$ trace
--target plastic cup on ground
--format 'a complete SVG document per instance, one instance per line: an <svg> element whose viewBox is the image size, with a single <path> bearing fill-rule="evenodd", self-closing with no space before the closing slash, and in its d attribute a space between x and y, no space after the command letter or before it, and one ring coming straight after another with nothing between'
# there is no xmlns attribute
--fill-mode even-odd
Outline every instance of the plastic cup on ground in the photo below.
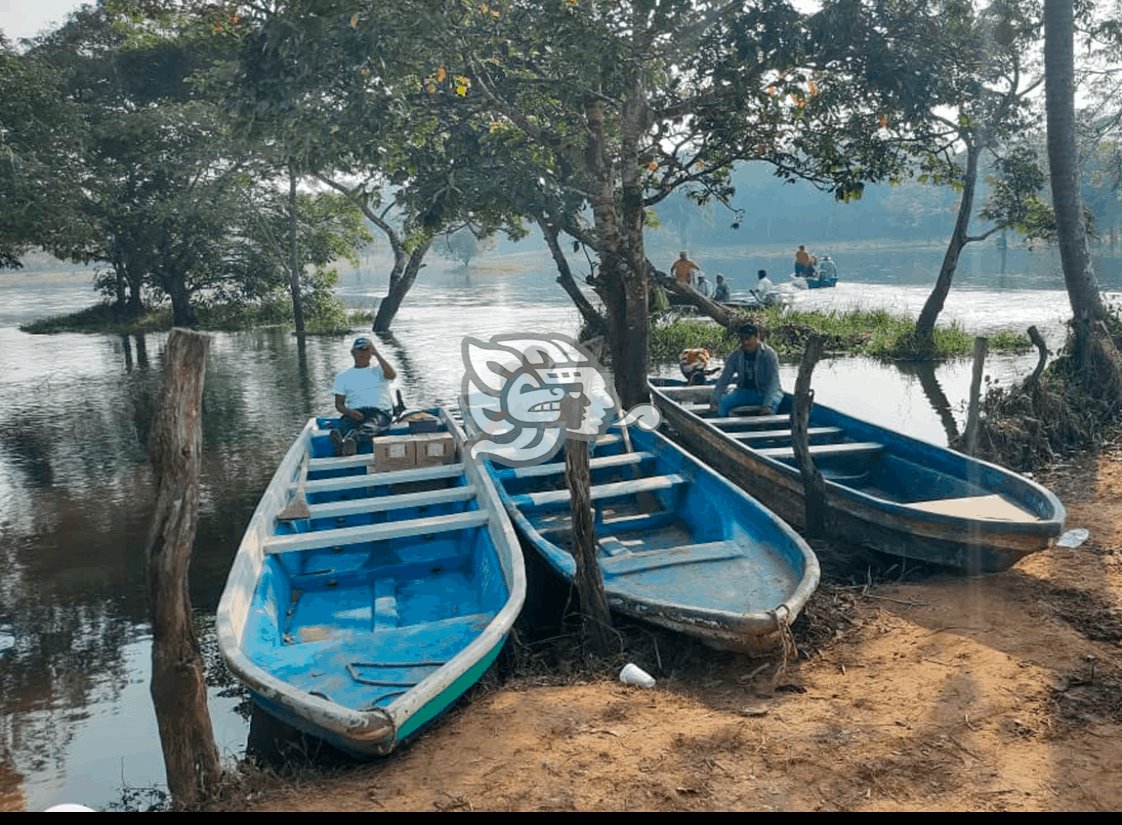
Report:
<svg viewBox="0 0 1122 825"><path fill-rule="evenodd" d="M641 668L633 663L627 663L620 672L620 680L625 683L646 688L654 687L655 679Z"/></svg>

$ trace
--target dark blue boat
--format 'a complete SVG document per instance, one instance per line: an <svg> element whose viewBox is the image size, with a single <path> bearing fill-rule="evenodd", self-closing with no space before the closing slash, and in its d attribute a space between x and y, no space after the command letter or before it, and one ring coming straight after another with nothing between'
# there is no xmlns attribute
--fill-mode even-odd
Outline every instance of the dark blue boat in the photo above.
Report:
<svg viewBox="0 0 1122 825"><path fill-rule="evenodd" d="M525 574L519 541L491 480L474 461L462 461L463 432L446 410L432 410L420 427L399 423L386 434L376 455L368 447L355 456L333 457L329 433L333 419L311 419L286 454L250 522L235 557L217 612L218 645L232 672L247 686L255 703L272 716L357 757L384 755L432 721L481 678L502 649L525 598Z"/></svg>
<svg viewBox="0 0 1122 825"><path fill-rule="evenodd" d="M1057 497L1045 487L1010 470L845 414L816 402L812 406L808 427L811 458L825 479L829 529L838 539L908 559L913 559L973 573L1003 571L1028 554L1049 549L1062 532L1066 511ZM713 385L686 386L684 381L666 378L650 378L652 399L680 443L798 528L805 526L804 484L793 451L790 412L794 398L787 393L776 415L735 415L721 419L708 407Z"/></svg>
<svg viewBox="0 0 1122 825"><path fill-rule="evenodd" d="M782 646L786 627L799 614L819 583L819 561L803 539L763 505L660 434L633 428L628 431L613 430L596 442L590 459L591 493L598 558L609 606L614 611L689 635L719 649L756 652ZM572 582L576 571L571 546L570 496L565 482L564 452L545 465L511 468L485 463L519 531L556 573ZM584 450L586 442L569 442Z"/></svg>

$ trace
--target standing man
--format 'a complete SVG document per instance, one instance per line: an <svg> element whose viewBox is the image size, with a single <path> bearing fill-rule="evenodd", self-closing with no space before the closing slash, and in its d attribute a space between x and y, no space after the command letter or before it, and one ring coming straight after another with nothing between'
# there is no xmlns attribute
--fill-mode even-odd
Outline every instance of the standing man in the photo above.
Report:
<svg viewBox="0 0 1122 825"><path fill-rule="evenodd" d="M390 426L392 418L393 403L389 383L396 378L396 371L375 348L371 338L359 337L354 341L351 352L355 365L338 373L334 382L335 407L341 416L337 427L331 431L331 438L337 454L347 456L356 454L359 440L366 442ZM378 362L374 365L370 364L373 359Z"/></svg>
<svg viewBox="0 0 1122 825"><path fill-rule="evenodd" d="M727 417L732 409L743 406L756 406L761 408L761 414L774 414L783 398L783 391L780 384L778 356L774 349L760 341L758 326L753 323L747 323L739 327L740 346L726 357L724 367L715 385L710 406L718 411L719 417ZM727 390L735 378L735 389L726 395Z"/></svg>
<svg viewBox="0 0 1122 825"><path fill-rule="evenodd" d="M811 257L803 244L800 244L795 253L795 258L794 271L796 276L803 277L809 277L811 269Z"/></svg>
<svg viewBox="0 0 1122 825"><path fill-rule="evenodd" d="M694 280L694 273L700 271L700 267L688 257L688 251L682 250L679 254L679 258L672 265L670 271L672 276L680 283L687 285L692 285Z"/></svg>

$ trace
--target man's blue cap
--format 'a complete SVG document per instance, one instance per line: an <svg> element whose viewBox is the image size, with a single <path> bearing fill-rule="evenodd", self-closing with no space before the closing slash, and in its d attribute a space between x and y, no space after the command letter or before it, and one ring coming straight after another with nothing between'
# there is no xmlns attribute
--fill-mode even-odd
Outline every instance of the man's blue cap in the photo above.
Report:
<svg viewBox="0 0 1122 825"><path fill-rule="evenodd" d="M360 337L355 339L351 350L359 350L373 347L372 341L366 337Z"/></svg>

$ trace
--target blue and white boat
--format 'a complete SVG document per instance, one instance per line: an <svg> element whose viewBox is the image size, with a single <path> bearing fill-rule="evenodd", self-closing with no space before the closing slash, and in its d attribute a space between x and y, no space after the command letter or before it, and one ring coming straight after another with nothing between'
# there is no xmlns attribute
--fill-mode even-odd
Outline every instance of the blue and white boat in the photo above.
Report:
<svg viewBox="0 0 1122 825"><path fill-rule="evenodd" d="M1004 571L1026 555L1048 549L1061 534L1066 510L1054 493L1034 481L1003 467L840 412L814 400L807 429L810 455L825 481L827 528L841 541L896 556L972 573ZM792 395L787 393L775 415L733 415L721 418L709 408L713 385L689 386L677 379L650 378L652 400L681 444L801 530L805 525L805 489L792 444Z"/></svg>
<svg viewBox="0 0 1122 825"><path fill-rule="evenodd" d="M384 459L405 463L435 443L454 445L445 459L426 465L391 470L377 464L368 444L357 456L334 457L329 436L333 419L310 419L284 457L254 513L235 556L217 612L217 634L221 653L234 675L248 688L254 702L270 716L358 758L384 755L428 725L478 681L499 655L523 606L526 584L521 546L492 481L476 462L462 460L463 431L446 409L429 410L426 432L413 435L405 422L396 423L386 435L401 447L401 456Z"/></svg>
<svg viewBox="0 0 1122 825"><path fill-rule="evenodd" d="M787 627L800 613L819 584L820 568L814 552L798 534L764 506L659 433L634 428L610 430L593 444L590 460L590 492L597 557L610 610L682 633L719 649L746 652L768 652L783 646ZM485 462L520 533L557 574L571 583L575 580L569 493L565 480L564 448L589 449L583 441L570 441L551 461L535 466L511 468Z"/></svg>

